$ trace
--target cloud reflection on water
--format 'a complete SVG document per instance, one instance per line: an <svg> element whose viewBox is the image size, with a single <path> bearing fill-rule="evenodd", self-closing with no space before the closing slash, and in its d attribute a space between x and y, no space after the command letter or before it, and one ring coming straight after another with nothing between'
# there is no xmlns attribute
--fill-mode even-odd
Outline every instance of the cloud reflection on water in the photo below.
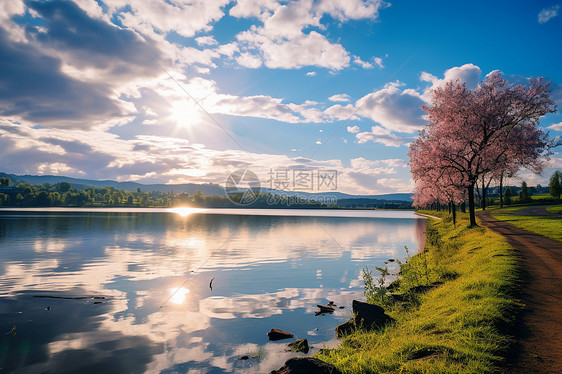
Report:
<svg viewBox="0 0 562 374"><path fill-rule="evenodd" d="M0 300L3 306L0 321L11 321L20 308L26 314L32 312L41 316L35 328L42 331L42 324L50 324L61 331L43 330L42 337L31 344L44 353L22 358L23 372L62 367L63 362L85 354L94 365L111 358L115 363L113 370L104 366L104 372L152 372L194 369L204 372L269 371L287 358L283 343L268 343L265 333L272 327L288 328L299 337L308 337L318 347L333 340L333 326L349 317L349 309L338 310L334 316L314 317L315 304L331 300L349 307L353 298L362 297L360 271L364 265L379 265L389 257L404 257L403 244L415 249L422 227L413 219L317 218L317 222L309 217L237 216L197 214L183 217L166 214L83 214L76 217L58 213L22 219L0 219L3 251L0 255ZM55 300L56 314L44 311L45 306L28 295L34 292L48 292L66 295L103 295L107 298L98 304L91 300ZM261 348L266 354L263 360L238 361L239 353ZM146 361L129 362L129 354L135 356L142 353ZM18 331L25 339L27 322L22 319ZM84 327L76 330L67 321L70 316ZM217 251L226 239L235 232L233 239ZM326 230L342 245L344 250L329 237ZM160 308L163 302L177 289L170 301ZM67 367L73 371L81 371L77 365ZM213 277L213 291L208 285ZM117 347L110 354L107 347Z"/></svg>

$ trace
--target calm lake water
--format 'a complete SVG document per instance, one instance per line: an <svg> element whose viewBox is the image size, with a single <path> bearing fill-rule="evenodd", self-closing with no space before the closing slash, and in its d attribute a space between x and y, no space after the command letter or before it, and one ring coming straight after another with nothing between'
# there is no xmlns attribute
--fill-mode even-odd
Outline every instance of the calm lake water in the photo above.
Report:
<svg viewBox="0 0 562 374"><path fill-rule="evenodd" d="M0 372L37 373L90 373L181 373L266 372L281 367L285 360L298 354L284 351L289 340L270 342L266 334L272 327L292 332L296 338L306 338L314 348L309 353L338 344L333 329L351 316L351 300L363 298L361 269L367 266L372 269L390 258L405 259L404 245L414 254L422 243L425 221L411 212L318 210L243 210L211 209L202 211L155 209L40 209L14 210L0 209ZM332 315L315 315L316 304L325 304L329 301L344 306ZM396 271L396 262L388 265ZM249 360L239 360L246 354Z"/></svg>

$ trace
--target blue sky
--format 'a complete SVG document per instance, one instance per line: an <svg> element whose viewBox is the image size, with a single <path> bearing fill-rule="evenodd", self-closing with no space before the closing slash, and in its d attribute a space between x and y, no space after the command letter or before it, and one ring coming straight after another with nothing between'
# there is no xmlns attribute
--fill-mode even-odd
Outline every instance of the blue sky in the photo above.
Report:
<svg viewBox="0 0 562 374"><path fill-rule="evenodd" d="M413 188L407 163L407 146L427 121L419 107L430 100L430 89L457 78L473 88L491 72L499 69L510 82L525 83L529 78L542 76L552 82L552 99L562 105L562 52L559 46L562 24L559 1L489 2L334 0L284 1L265 0L137 1L127 0L15 1L0 4L0 155L2 171L19 174L53 174L95 179L133 180L146 183L223 182L233 170L252 169L266 185L270 169L338 170L338 191L361 194L410 192ZM554 169L562 167L562 157L555 152L542 176L523 171L518 175L532 185L545 182ZM553 137L562 135L562 115L557 113L545 116L540 123Z"/></svg>

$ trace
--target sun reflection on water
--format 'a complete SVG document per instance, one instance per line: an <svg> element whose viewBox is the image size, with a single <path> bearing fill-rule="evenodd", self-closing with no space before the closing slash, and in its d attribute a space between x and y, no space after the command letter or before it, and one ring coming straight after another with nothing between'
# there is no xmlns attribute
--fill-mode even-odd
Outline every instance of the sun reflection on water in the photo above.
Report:
<svg viewBox="0 0 562 374"><path fill-rule="evenodd" d="M189 294L190 290L186 288L182 287L178 288L174 288L170 289L171 296L170 298L170 302L174 304L179 305L183 304L186 300L186 295Z"/></svg>

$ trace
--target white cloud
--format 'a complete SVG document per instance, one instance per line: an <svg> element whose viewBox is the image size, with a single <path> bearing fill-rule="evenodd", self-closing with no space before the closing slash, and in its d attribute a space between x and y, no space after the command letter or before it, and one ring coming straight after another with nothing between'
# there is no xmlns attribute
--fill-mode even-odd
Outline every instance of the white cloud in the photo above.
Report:
<svg viewBox="0 0 562 374"><path fill-rule="evenodd" d="M432 83L431 89L442 86L448 82L458 80L462 83L466 84L467 88L473 89L477 86L481 76L481 69L477 66L471 63L456 67L451 68L445 71L443 80L427 72L422 72L420 76L420 80Z"/></svg>
<svg viewBox="0 0 562 374"><path fill-rule="evenodd" d="M256 59L260 53L264 63L269 68L278 68L287 69L300 68L306 66L315 66L327 68L333 70L341 70L349 65L350 58L346 50L339 44L333 44L328 41L326 37L315 31L311 31L308 35L303 33L290 39L272 39L264 34L264 29L252 27L249 31L243 32L237 35L238 40L248 51L252 51Z"/></svg>
<svg viewBox="0 0 562 374"><path fill-rule="evenodd" d="M324 12L329 14L334 18L342 22L348 19L364 19L369 18L373 19L377 17L379 10L391 5L379 0L370 0L366 1L358 0L323 0L318 3L317 8L318 12Z"/></svg>
<svg viewBox="0 0 562 374"><path fill-rule="evenodd" d="M259 67L262 66L262 60L257 56L252 55L251 53L245 52L237 56L235 60L238 64L245 67L254 69Z"/></svg>
<svg viewBox="0 0 562 374"><path fill-rule="evenodd" d="M351 159L350 161L353 169L371 169L384 168L380 170L388 170L391 168L403 168L407 167L407 163L404 160L400 159L373 160L368 160L364 158L360 157L360 158Z"/></svg>
<svg viewBox="0 0 562 374"><path fill-rule="evenodd" d="M118 135L96 130L88 131L77 130L39 129L26 125L17 125L0 121L0 157L5 171L30 174L49 173L96 179L136 180L147 183L176 183L193 182L195 175L198 182L223 183L229 172L241 168L249 168L255 171L261 179L267 180L270 168L316 168L338 170L338 190L342 192L355 193L376 193L378 189L391 188L380 184L361 187L354 181L364 175L370 176L395 174L402 165L398 159L371 161L360 158L352 161L352 168L344 168L341 160L317 160L299 157L290 157L279 154L249 153L239 150L216 150L176 137L150 135L137 135L130 139L122 139Z"/></svg>
<svg viewBox="0 0 562 374"><path fill-rule="evenodd" d="M359 56L354 56L354 58L353 62L358 65L364 68L365 69L372 69L373 67L373 65L371 63L363 61Z"/></svg>
<svg viewBox="0 0 562 374"><path fill-rule="evenodd" d="M315 66L327 68L331 70L340 70L348 66L350 62L349 53L339 44L330 42L326 37L316 30L326 29L321 23L323 16L327 14L342 22L352 19L377 18L379 10L387 5L381 1L373 0L365 2L361 0L325 0L319 1L307 0L284 3L280 3L264 0L246 0L238 2L230 11L230 15L237 17L256 17L262 22L263 26L254 25L248 30L238 34L237 38L246 50L260 56L267 67L289 69L307 66ZM356 57L354 62L366 68L373 68L372 64Z"/></svg>
<svg viewBox="0 0 562 374"><path fill-rule="evenodd" d="M203 37L199 37L195 38L196 43L201 46L208 45L212 46L213 45L217 45L218 43L214 38L213 36L201 36Z"/></svg>
<svg viewBox="0 0 562 374"><path fill-rule="evenodd" d="M347 102L350 100L350 96L346 94L337 94L328 98L329 101L338 102Z"/></svg>
<svg viewBox="0 0 562 374"><path fill-rule="evenodd" d="M560 5L555 5L549 8L545 8L540 11L538 15L538 22L539 24L543 24L547 22L551 19L558 16Z"/></svg>
<svg viewBox="0 0 562 374"><path fill-rule="evenodd" d="M347 129L348 132L354 134L356 134L360 132L360 130L359 126L355 126L357 125L353 126L348 126Z"/></svg>
<svg viewBox="0 0 562 374"><path fill-rule="evenodd" d="M184 37L193 37L197 32L204 31L208 31L212 28L211 23L220 19L224 16L223 7L231 1L229 0L201 0L190 2L176 0L162 1L149 0L145 1L123 0L106 0L105 2L109 9L109 13L118 13L125 9L130 9L130 12L120 13L123 24L136 30L143 30L146 32L150 29L161 32L167 33L173 31ZM125 17L127 13L131 16Z"/></svg>
<svg viewBox="0 0 562 374"><path fill-rule="evenodd" d="M234 6L230 9L229 14L234 17L241 18L259 17L264 13L272 10L279 6L278 2L274 0L238 0Z"/></svg>
<svg viewBox="0 0 562 374"><path fill-rule="evenodd" d="M197 66L196 65L195 69L198 73L203 74L210 74L211 70L208 68Z"/></svg>
<svg viewBox="0 0 562 374"><path fill-rule="evenodd" d="M314 71L309 71L311 72L307 72L306 75L309 76L315 76L318 74Z"/></svg>
<svg viewBox="0 0 562 374"><path fill-rule="evenodd" d="M232 57L236 51L237 52L239 49L237 43L227 43L229 44L220 45L216 50L219 54L224 55L228 57Z"/></svg>
<svg viewBox="0 0 562 374"><path fill-rule="evenodd" d="M411 89L400 90L401 82L393 82L385 85L384 88L369 94L358 100L355 105L358 109L357 113L364 117L370 118L388 130L401 132L412 133L420 129L426 122L423 117L423 113L419 107L424 104L420 94L416 91Z"/></svg>
<svg viewBox="0 0 562 374"><path fill-rule="evenodd" d="M380 57L374 57L374 61L381 69L384 68L383 61L384 60Z"/></svg>
<svg viewBox="0 0 562 374"><path fill-rule="evenodd" d="M362 132L355 134L359 144L366 143L370 141L372 142L384 144L386 146L394 147L398 147L401 145L405 145L413 140L410 138L400 137L393 134L385 128L377 126L373 126L370 132Z"/></svg>
<svg viewBox="0 0 562 374"><path fill-rule="evenodd" d="M562 122L560 122L556 124L553 124L547 127L549 129L551 129L557 131L562 131Z"/></svg>

